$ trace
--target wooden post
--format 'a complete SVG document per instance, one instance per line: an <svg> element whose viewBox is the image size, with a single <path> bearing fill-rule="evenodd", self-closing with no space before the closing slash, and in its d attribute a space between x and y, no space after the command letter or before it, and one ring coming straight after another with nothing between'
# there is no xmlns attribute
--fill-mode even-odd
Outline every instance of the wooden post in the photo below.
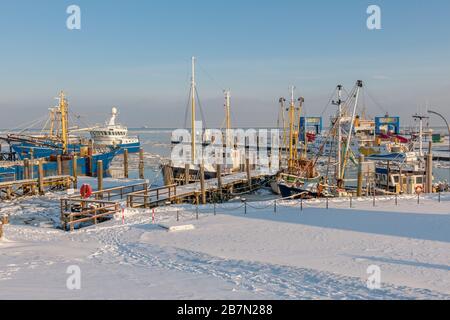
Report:
<svg viewBox="0 0 450 320"><path fill-rule="evenodd" d="M145 179L145 174L144 157L144 151L142 147L139 151L139 179Z"/></svg>
<svg viewBox="0 0 450 320"><path fill-rule="evenodd" d="M77 189L78 187L78 174L77 170L78 166L77 167L78 157L74 155L73 158L72 163L72 167L73 185L73 189Z"/></svg>
<svg viewBox="0 0 450 320"><path fill-rule="evenodd" d="M187 163L185 165L184 173L185 177L184 184L187 185L190 183L190 165L191 164Z"/></svg>
<svg viewBox="0 0 450 320"><path fill-rule="evenodd" d="M0 223L2 223L4 225L8 225L9 223L9 216L5 215L4 215L0 217Z"/></svg>
<svg viewBox="0 0 450 320"><path fill-rule="evenodd" d="M97 175L98 187L98 191L102 191L103 189L103 162L102 160L98 160L97 163Z"/></svg>
<svg viewBox="0 0 450 320"><path fill-rule="evenodd" d="M30 179L34 179L34 149L32 148L30 148L30 171L29 173Z"/></svg>
<svg viewBox="0 0 450 320"><path fill-rule="evenodd" d="M29 166L30 162L29 159L24 159L23 164L23 180L27 180L30 179L30 175Z"/></svg>
<svg viewBox="0 0 450 320"><path fill-rule="evenodd" d="M124 149L124 154L123 152L124 160L123 158L124 164L123 162L124 168L124 177L128 179L129 177L129 171L128 156L129 154L128 149Z"/></svg>
<svg viewBox="0 0 450 320"><path fill-rule="evenodd" d="M61 155L57 155L57 175L61 176L62 174L62 159Z"/></svg>
<svg viewBox="0 0 450 320"><path fill-rule="evenodd" d="M251 167L250 169L250 159L248 158L246 158L246 166L245 164L246 168L248 184L249 188L253 187L252 186Z"/></svg>
<svg viewBox="0 0 450 320"><path fill-rule="evenodd" d="M44 178L43 161L41 160L39 160L38 167L38 186L39 194L44 195L45 192L44 187Z"/></svg>
<svg viewBox="0 0 450 320"><path fill-rule="evenodd" d="M429 145L429 152L428 150L426 165L427 163L426 178L426 193L430 193L429 194L433 193L433 160L432 147L432 143L430 140Z"/></svg>
<svg viewBox="0 0 450 320"><path fill-rule="evenodd" d="M360 197L362 196L363 184L363 171L364 155L361 154L359 157L358 173L357 182L357 196Z"/></svg>
<svg viewBox="0 0 450 320"><path fill-rule="evenodd" d="M204 166L203 162L200 166L200 178L201 192L202 204L206 204L206 198L205 181L205 173Z"/></svg>
<svg viewBox="0 0 450 320"><path fill-rule="evenodd" d="M219 163L216 167L216 172L218 183L218 190L220 199L222 199L222 173L221 166Z"/></svg>

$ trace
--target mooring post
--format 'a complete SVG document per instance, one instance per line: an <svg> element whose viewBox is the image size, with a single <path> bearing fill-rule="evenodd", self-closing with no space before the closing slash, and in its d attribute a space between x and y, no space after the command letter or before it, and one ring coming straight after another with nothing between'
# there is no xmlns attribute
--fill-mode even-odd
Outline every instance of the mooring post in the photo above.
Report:
<svg viewBox="0 0 450 320"><path fill-rule="evenodd" d="M34 149L32 148L30 148L30 179L34 179Z"/></svg>
<svg viewBox="0 0 450 320"><path fill-rule="evenodd" d="M207 201L206 202L206 197L205 180L205 173L204 166L203 162L200 166L200 180L201 192L202 204L205 205Z"/></svg>
<svg viewBox="0 0 450 320"><path fill-rule="evenodd" d="M213 205L214 209L214 216L216 216L216 205L215 201Z"/></svg>
<svg viewBox="0 0 450 320"><path fill-rule="evenodd" d="M102 191L103 189L103 162L102 160L98 160L97 163L97 177L98 187L98 191ZM99 193L99 199L103 198L102 197Z"/></svg>
<svg viewBox="0 0 450 320"><path fill-rule="evenodd" d="M277 200L275 200L274 203L274 213L277 213Z"/></svg>
<svg viewBox="0 0 450 320"><path fill-rule="evenodd" d="M363 169L364 159L365 161L364 155L361 154L359 157L358 171L357 182L357 196L360 197L362 196L363 184Z"/></svg>
<svg viewBox="0 0 450 320"><path fill-rule="evenodd" d="M190 183L190 164L188 163L185 164L185 170L184 168L185 174L184 172L185 178L184 184L187 185Z"/></svg>
<svg viewBox="0 0 450 320"><path fill-rule="evenodd" d="M23 164L23 179L25 180L29 180L30 178L29 172L30 174L29 167L29 163L30 163L29 159L24 159Z"/></svg>
<svg viewBox="0 0 450 320"><path fill-rule="evenodd" d="M221 166L219 163L216 167L216 173L218 181L218 187L219 197L221 201L222 199L222 173Z"/></svg>
<svg viewBox="0 0 450 320"><path fill-rule="evenodd" d="M428 150L426 165L427 165L426 176L426 192L429 194L433 193L433 160L432 147L432 143L430 140L429 145L429 152Z"/></svg>
<svg viewBox="0 0 450 320"><path fill-rule="evenodd" d="M128 179L129 177L129 169L128 158L129 154L128 149L124 149L123 158L124 173L124 177Z"/></svg>
<svg viewBox="0 0 450 320"><path fill-rule="evenodd" d="M395 197L395 205L398 206L398 194L396 194Z"/></svg>
<svg viewBox="0 0 450 320"><path fill-rule="evenodd" d="M441 203L441 190L439 190L438 197L438 202Z"/></svg>
<svg viewBox="0 0 450 320"><path fill-rule="evenodd" d="M352 203L353 199L352 201L353 196L351 193L350 198L350 208L354 207L353 206Z"/></svg>
<svg viewBox="0 0 450 320"><path fill-rule="evenodd" d="M77 171L78 167L77 162L78 164L78 157L75 155L74 154L72 161L72 167L73 185L73 189L77 189L78 187L78 173Z"/></svg>
<svg viewBox="0 0 450 320"><path fill-rule="evenodd" d="M326 197L326 209L329 209L329 199L330 198Z"/></svg>
<svg viewBox="0 0 450 320"><path fill-rule="evenodd" d="M374 190L373 197L373 207L377 206L376 205L376 195Z"/></svg>
<svg viewBox="0 0 450 320"><path fill-rule="evenodd" d="M139 179L143 180L144 178L145 180L145 174L144 157L144 152L143 148L140 148L139 153Z"/></svg>
<svg viewBox="0 0 450 320"><path fill-rule="evenodd" d="M300 198L300 206L302 212L303 210L303 198Z"/></svg>
<svg viewBox="0 0 450 320"><path fill-rule="evenodd" d="M4 238L3 237L3 225L0 221L0 239Z"/></svg>
<svg viewBox="0 0 450 320"><path fill-rule="evenodd" d="M246 168L248 184L250 189L251 189L252 185L251 169L250 166L250 159L248 158L246 158Z"/></svg>
<svg viewBox="0 0 450 320"><path fill-rule="evenodd" d="M62 159L61 155L57 155L57 175L61 176L62 174Z"/></svg>
<svg viewBox="0 0 450 320"><path fill-rule="evenodd" d="M40 195L44 195L45 192L44 187L44 178L43 161L41 160L39 160L38 165L38 190Z"/></svg>

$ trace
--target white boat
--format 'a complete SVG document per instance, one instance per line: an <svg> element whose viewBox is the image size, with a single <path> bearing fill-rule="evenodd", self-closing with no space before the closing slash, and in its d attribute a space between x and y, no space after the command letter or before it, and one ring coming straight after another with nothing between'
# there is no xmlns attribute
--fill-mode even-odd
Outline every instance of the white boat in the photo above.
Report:
<svg viewBox="0 0 450 320"><path fill-rule="evenodd" d="M103 126L99 126L94 128L90 130L90 135L95 145L106 146L114 146L119 147L122 149L128 149L129 153L134 153L139 152L140 148L140 142L138 137L128 137L128 128L122 125L116 123L118 113L118 109L115 107L113 107L111 117L107 123Z"/></svg>

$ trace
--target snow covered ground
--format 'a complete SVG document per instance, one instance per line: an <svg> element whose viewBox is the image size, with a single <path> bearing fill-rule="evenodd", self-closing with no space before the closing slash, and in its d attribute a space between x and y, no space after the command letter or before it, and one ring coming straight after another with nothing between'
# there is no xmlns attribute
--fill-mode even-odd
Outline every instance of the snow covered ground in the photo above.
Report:
<svg viewBox="0 0 450 320"><path fill-rule="evenodd" d="M197 221L195 207L185 206L158 209L155 213L156 222L152 225L152 212L148 210L127 210L124 226L121 217L99 225L69 233L53 228L59 217L58 194L0 203L0 214L11 214L11 224L5 227L5 239L0 240L0 299L261 299L450 299L450 195L444 195L440 204L435 197L423 198L418 206L416 198L400 198L398 207L392 198L379 199L374 208L370 199L354 201L350 210L348 200L330 201L328 211L323 201L306 202L301 212L298 201L279 203L275 214L273 202L252 203L245 214L241 203L230 203L219 207L215 216L212 206L200 207ZM66 285L68 277L67 268L73 265L79 266L81 271L81 290L69 290ZM374 265L381 269L381 289L371 290L367 288L367 268ZM193 224L196 230L180 232L168 232L157 225L161 223L172 225ZM178 211L180 222L175 221Z"/></svg>

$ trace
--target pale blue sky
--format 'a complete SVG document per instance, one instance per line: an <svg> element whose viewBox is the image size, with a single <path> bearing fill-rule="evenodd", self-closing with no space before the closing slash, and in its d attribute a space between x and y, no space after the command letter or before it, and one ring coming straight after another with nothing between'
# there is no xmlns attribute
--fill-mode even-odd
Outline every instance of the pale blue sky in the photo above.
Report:
<svg viewBox="0 0 450 320"><path fill-rule="evenodd" d="M408 0L382 1L348 0L342 1L318 0L246 0L210 1L162 0L155 1L51 0L1 0L0 5L0 71L0 127L11 127L45 114L60 89L67 91L73 111L90 118L95 122L101 121L114 104L120 108L122 121L132 127L147 125L157 127L183 126L188 90L190 56L198 56L198 84L204 110L210 126L219 126L222 121L222 89L231 88L235 124L239 126L275 125L279 96L288 96L288 87L294 84L305 98L307 111L311 115L321 113L334 87L340 82L350 89L359 78L366 82L368 93L393 114L402 115L405 124L410 122L410 116L427 102L450 117L450 2L446 0ZM378 4L382 10L382 31L369 31L366 27L366 9L369 4ZM82 31L69 31L66 27L66 7L71 4L80 5L82 12ZM366 98L369 114L376 115L384 112Z"/></svg>

